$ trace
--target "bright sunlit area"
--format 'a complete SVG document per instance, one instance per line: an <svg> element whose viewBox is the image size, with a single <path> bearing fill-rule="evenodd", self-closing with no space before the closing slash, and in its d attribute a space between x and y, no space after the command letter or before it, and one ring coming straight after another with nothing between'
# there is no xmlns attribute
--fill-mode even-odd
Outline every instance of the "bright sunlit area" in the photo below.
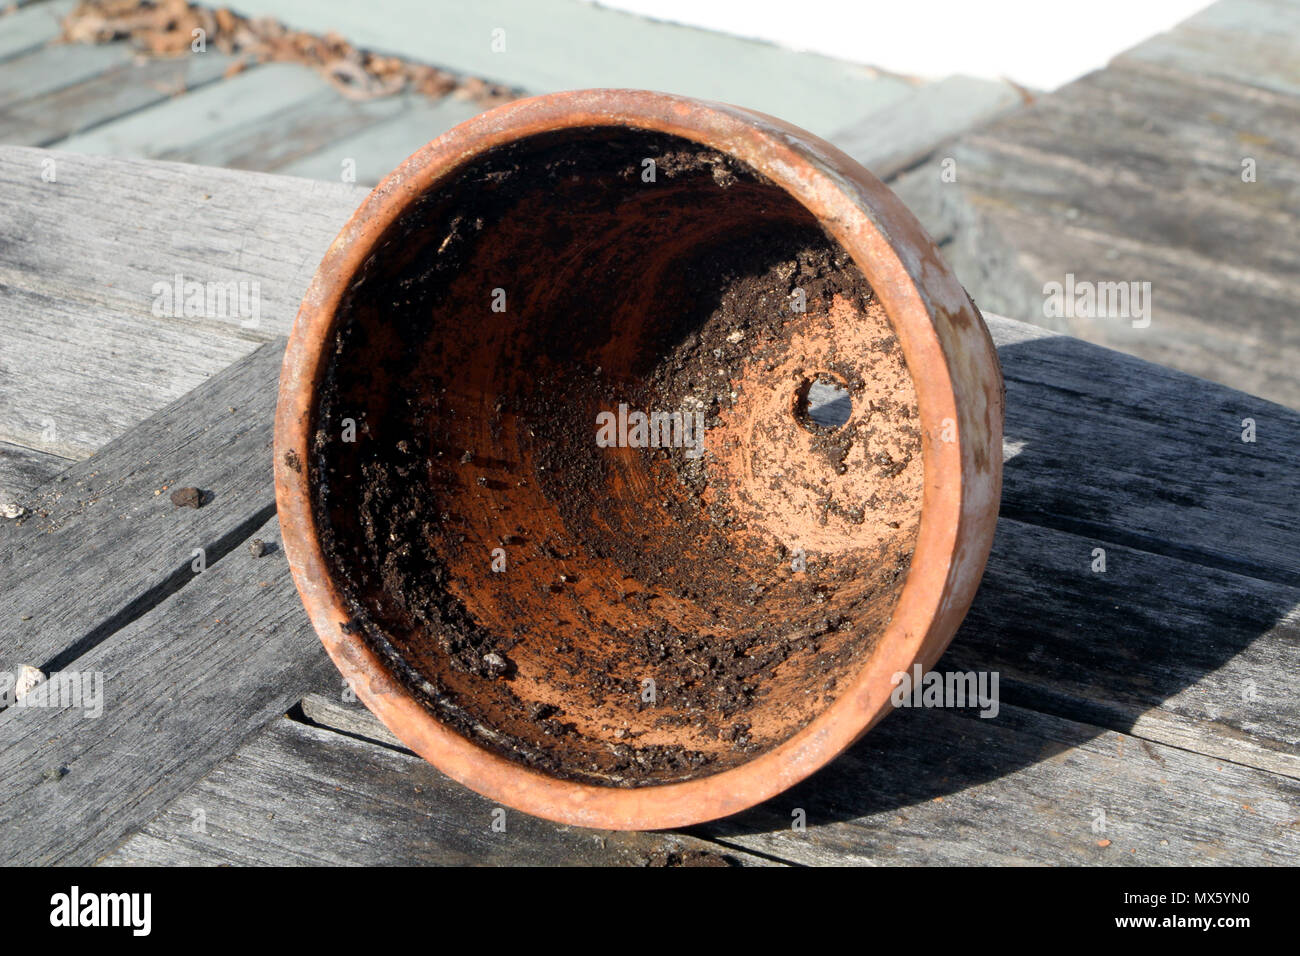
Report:
<svg viewBox="0 0 1300 956"><path fill-rule="evenodd" d="M997 0L974 4L963 0L914 0L910 2L807 0L796 5L769 1L739 4L725 0L602 0L600 5L658 19L762 40L795 50L818 53L903 74L933 79L956 74L1006 79L1035 90L1050 90L1104 65L1116 54L1208 7L1207 0L1101 0L1069 7L1037 0Z"/></svg>

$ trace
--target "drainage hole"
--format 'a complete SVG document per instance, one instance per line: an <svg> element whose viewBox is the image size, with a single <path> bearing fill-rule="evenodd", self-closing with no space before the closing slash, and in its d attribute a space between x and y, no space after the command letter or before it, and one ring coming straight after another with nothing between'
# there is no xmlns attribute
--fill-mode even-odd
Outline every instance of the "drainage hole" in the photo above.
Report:
<svg viewBox="0 0 1300 956"><path fill-rule="evenodd" d="M852 402L849 392L843 383L826 372L803 381L797 393L795 404L796 415L805 423L821 429L833 430L840 428L848 422L852 412Z"/></svg>

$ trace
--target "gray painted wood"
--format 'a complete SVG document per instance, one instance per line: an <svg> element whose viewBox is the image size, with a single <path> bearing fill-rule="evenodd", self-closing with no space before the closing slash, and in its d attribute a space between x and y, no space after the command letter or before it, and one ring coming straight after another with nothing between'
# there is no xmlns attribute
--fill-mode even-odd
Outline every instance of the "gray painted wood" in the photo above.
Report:
<svg viewBox="0 0 1300 956"><path fill-rule="evenodd" d="M10 864L90 864L101 858L199 779L257 729L286 711L330 664L312 632L287 574L274 572L286 563L280 548L256 560L243 548L228 554L165 601L58 670L100 682L99 707L56 694L55 706L11 706L0 713L0 830L5 836L0 854ZM279 541L275 518L250 531L267 541Z"/></svg>
<svg viewBox="0 0 1300 956"><path fill-rule="evenodd" d="M61 20L77 5L76 0L49 0L9 12L0 12L0 61L40 47L59 36L61 32Z"/></svg>
<svg viewBox="0 0 1300 956"><path fill-rule="evenodd" d="M304 65L295 63L271 63L246 70L222 82L164 102L59 142L58 149L88 154L156 158L180 157L199 143L232 135L240 128L338 94L320 74ZM192 53L188 56L203 57L208 53Z"/></svg>
<svg viewBox="0 0 1300 956"><path fill-rule="evenodd" d="M170 160L231 168L273 171L343 139L366 136L375 128L410 109L416 97L393 96L363 101L353 101L331 90L329 95L318 96L301 105L258 118L214 137L206 137L168 154Z"/></svg>
<svg viewBox="0 0 1300 956"><path fill-rule="evenodd" d="M560 826L496 805L447 779L421 758L287 719L277 720L198 783L105 860L106 865L644 865L672 853L702 853L731 865L771 865L762 858L687 835L599 831ZM494 820L504 821L504 830L493 828Z"/></svg>
<svg viewBox="0 0 1300 956"><path fill-rule="evenodd" d="M1022 104L1021 94L1007 83L964 76L954 76L916 89L905 98L840 129L829 137L830 141L856 159L881 179L888 179L925 158L942 142L978 124L989 120Z"/></svg>
<svg viewBox="0 0 1300 956"><path fill-rule="evenodd" d="M127 44L111 44L91 46L51 44L0 62L0 108L53 92L86 81L128 62L133 56Z"/></svg>
<svg viewBox="0 0 1300 956"><path fill-rule="evenodd" d="M1006 865L1027 863L1061 865L1198 865L1293 864L1300 851L1300 782L1082 724L1004 705L997 718L987 719L940 710L904 710L890 716L829 768L753 811L691 831L737 847L804 864ZM806 830L797 833L792 827L798 809L806 814Z"/></svg>
<svg viewBox="0 0 1300 956"><path fill-rule="evenodd" d="M576 0L547 0L531 3L497 0L468 4L414 0L380 0L362 5L325 6L306 0L242 0L233 7L248 16L265 15L310 32L337 31L358 47L395 54L538 93L594 87L650 89L691 95L758 108L824 136L905 96L912 87L907 82L860 65L678 25L649 20ZM494 36L504 36L504 52L493 52Z"/></svg>
<svg viewBox="0 0 1300 956"><path fill-rule="evenodd" d="M101 641L191 581L195 549L203 549L208 564L239 543L274 511L271 446L276 384L284 343L270 343L23 499L31 515L18 521L0 521L0 617L6 638L0 651L0 671L15 672L22 663L42 667L78 656L77 649ZM174 507L168 490L193 485L208 493L209 502L199 509Z"/></svg>
<svg viewBox="0 0 1300 956"><path fill-rule="evenodd" d="M0 114L0 142L15 145L48 146L71 135L222 79L233 59L216 51L210 51L203 55L192 55L179 58L132 60L76 84L10 104Z"/></svg>
<svg viewBox="0 0 1300 956"><path fill-rule="evenodd" d="M415 101L399 114L358 132L329 143L304 156L277 168L277 172L289 175L338 182L345 168L344 163L350 161L349 171L355 175L355 181L364 185L375 185L410 155L431 140L482 111L482 107L471 101L448 96L434 102Z"/></svg>

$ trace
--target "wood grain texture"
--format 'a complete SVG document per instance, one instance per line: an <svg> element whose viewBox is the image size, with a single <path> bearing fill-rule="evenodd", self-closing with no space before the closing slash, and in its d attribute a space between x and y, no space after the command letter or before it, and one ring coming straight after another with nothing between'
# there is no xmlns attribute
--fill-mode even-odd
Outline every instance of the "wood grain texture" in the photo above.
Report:
<svg viewBox="0 0 1300 956"><path fill-rule="evenodd" d="M195 549L204 549L208 563L236 545L273 512L271 445L276 382L284 343L272 342L130 431L91 458L77 464L24 500L30 517L0 523L0 618L5 630L0 669L13 673L20 664L42 666L77 658L79 647L93 646L191 580ZM174 507L167 489L194 485L207 493L208 502L199 509Z"/></svg>
<svg viewBox="0 0 1300 956"><path fill-rule="evenodd" d="M409 753L411 752L385 725L357 700L341 674L337 672L328 676L321 688L305 696L301 702L301 708L304 719L310 723L352 736L361 738Z"/></svg>
<svg viewBox="0 0 1300 956"><path fill-rule="evenodd" d="M0 147L0 219L7 225L0 246L0 406L0 439L61 456L82 458L274 336L286 334L321 255L366 192L360 187L135 160L105 159L14 147ZM159 307L158 284L174 286L176 277L223 287L242 282L248 295L257 292L258 319L229 308L177 316Z"/></svg>
<svg viewBox="0 0 1300 956"><path fill-rule="evenodd" d="M740 848L803 864L1014 865L1155 865L1292 864L1300 851L1300 782L1085 725L1004 705L997 718L987 719L939 710L907 710L890 716L830 767L757 809L690 831ZM791 829L798 809L807 816L803 833Z"/></svg>
<svg viewBox="0 0 1300 956"><path fill-rule="evenodd" d="M1291 409L1065 336L1054 336L1025 324L988 316L1007 385L1007 411L1004 432L1009 457L1004 468L1002 515L1288 585L1300 585L1300 530L1291 517L1300 498L1300 477L1293 465L1300 442L1300 415ZM1255 441L1242 441L1247 418L1255 423Z"/></svg>
<svg viewBox="0 0 1300 956"><path fill-rule="evenodd" d="M141 320L153 317L154 283L170 281L176 274L206 282L246 281L259 283L261 314L257 328L249 328L241 315L212 315L171 321L187 329L205 328L256 341L287 334L302 296L325 250L368 191L364 187L309 182L262 174L129 159L110 159L0 145L0 213L7 225L4 244L0 244L0 281L4 287L66 300L70 309L81 305L83 323L106 311ZM57 182L43 181L44 161L53 160Z"/></svg>
<svg viewBox="0 0 1300 956"><path fill-rule="evenodd" d="M1007 83L964 76L954 76L918 88L903 99L857 120L832 134L828 139L870 170L880 179L887 180L924 159L942 142L1023 103L1020 93Z"/></svg>
<svg viewBox="0 0 1300 956"><path fill-rule="evenodd" d="M1179 27L1159 40L1159 49L1184 51L1181 59L1139 48L1108 66L962 137L947 154L955 160L956 182L942 182L938 156L900 180L895 187L933 234L951 239L944 253L977 302L994 311L1017 316L1296 408L1300 406L1300 327L1292 320L1300 306L1300 253L1293 238L1300 230L1300 33L1284 28L1295 9L1231 0L1211 7L1202 23L1225 22L1250 7L1272 10L1274 32L1261 32L1266 13L1257 11L1252 34L1275 52L1257 56L1231 29L1203 42L1203 27ZM1149 282L1151 325L1138 329L1125 317L1064 317L1045 314L1045 284L1064 281L1067 273L1087 282ZM1255 181L1242 181L1246 161L1253 161Z"/></svg>
<svg viewBox="0 0 1300 956"><path fill-rule="evenodd" d="M33 290L56 288L72 300L137 313L151 313L153 283L177 272L213 281L258 280L262 285L262 325L249 333L263 339L287 333L301 297L326 247L368 191L362 187L330 186L261 174L129 159L92 157L0 145L0 202L9 227L0 254L0 276L6 285ZM41 176L45 159L55 160L56 183L45 182ZM244 329L238 318L207 320L219 327Z"/></svg>
<svg viewBox="0 0 1300 956"><path fill-rule="evenodd" d="M86 303L68 301L55 286L42 292L7 286L0 290L0 313L5 323L0 350L0 439L64 457L82 459L171 401L185 395L220 370L256 349L260 340L181 319L161 319L147 313L101 312L90 319Z"/></svg>
<svg viewBox="0 0 1300 956"><path fill-rule="evenodd" d="M0 142L13 145L49 146L69 136L221 79L233 59L216 51L172 59L149 59L125 62L81 82L10 104L0 114Z"/></svg>
<svg viewBox="0 0 1300 956"><path fill-rule="evenodd" d="M9 864L90 864L101 858L238 747L245 738L288 709L331 665L311 630L286 572L282 545L256 560L244 549L231 552L155 608L77 658L59 673L87 675L102 682L101 712L60 695L57 706L10 706L0 714L0 830L5 836L0 853ZM252 532L265 540L278 543L278 527L274 518Z"/></svg>
<svg viewBox="0 0 1300 956"><path fill-rule="evenodd" d="M236 134L243 127L261 122L271 116L339 97L322 75L299 63L272 63L248 69L226 80L142 110L60 142L58 149L89 154L149 158L185 158L200 144ZM187 54L192 57L208 57L207 52Z"/></svg>
<svg viewBox="0 0 1300 956"><path fill-rule="evenodd" d="M414 101L400 113L356 133L340 138L277 168L282 174L338 182L345 162L350 161L356 182L366 185L375 185L410 155L426 143L482 111L481 105L449 96L437 101Z"/></svg>
<svg viewBox="0 0 1300 956"><path fill-rule="evenodd" d="M1300 779L1300 704L1292 691L1300 660L1300 588L1278 585L1122 546L1101 538L1078 536L1002 518L982 585L969 614L937 669L944 671L998 671L1002 701L1125 732L1146 739ZM1098 547L1105 551L1105 571L1092 571Z"/></svg>
<svg viewBox="0 0 1300 956"><path fill-rule="evenodd" d="M72 460L6 442L0 441L0 509L9 504L22 504L31 491L53 478L72 464Z"/></svg>
<svg viewBox="0 0 1300 956"><path fill-rule="evenodd" d="M281 718L225 761L105 860L106 865L500 865L662 865L673 856L705 854L716 865L771 865L764 858L686 835L600 831L560 826L500 807L448 779L419 757L322 729Z"/></svg>
<svg viewBox="0 0 1300 956"><path fill-rule="evenodd" d="M1117 58L1122 63L1144 62L1168 66L1190 74L1212 76L1293 95L1300 95L1300 60L1297 56L1297 44L1300 40L1300 7L1288 0L1220 0L1194 15L1170 31L1157 35Z"/></svg>

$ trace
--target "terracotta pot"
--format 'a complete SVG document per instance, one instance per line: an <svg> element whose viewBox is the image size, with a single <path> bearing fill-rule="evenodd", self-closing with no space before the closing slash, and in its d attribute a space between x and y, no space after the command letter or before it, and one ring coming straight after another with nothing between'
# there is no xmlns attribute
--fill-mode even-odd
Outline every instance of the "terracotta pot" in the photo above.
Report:
<svg viewBox="0 0 1300 956"><path fill-rule="evenodd" d="M316 633L361 700L408 746L450 776L495 801L552 820L592 827L638 829L682 826L734 813L781 792L830 761L889 711L895 674L934 665L972 602L992 541L1000 494L1003 387L996 355L982 318L915 219L889 190L849 157L808 133L751 110L647 92L592 90L520 100L468 121L417 152L375 189L329 249L300 308L283 366L274 442L277 497L287 557ZM842 423L821 419L809 395L835 393Z"/></svg>

